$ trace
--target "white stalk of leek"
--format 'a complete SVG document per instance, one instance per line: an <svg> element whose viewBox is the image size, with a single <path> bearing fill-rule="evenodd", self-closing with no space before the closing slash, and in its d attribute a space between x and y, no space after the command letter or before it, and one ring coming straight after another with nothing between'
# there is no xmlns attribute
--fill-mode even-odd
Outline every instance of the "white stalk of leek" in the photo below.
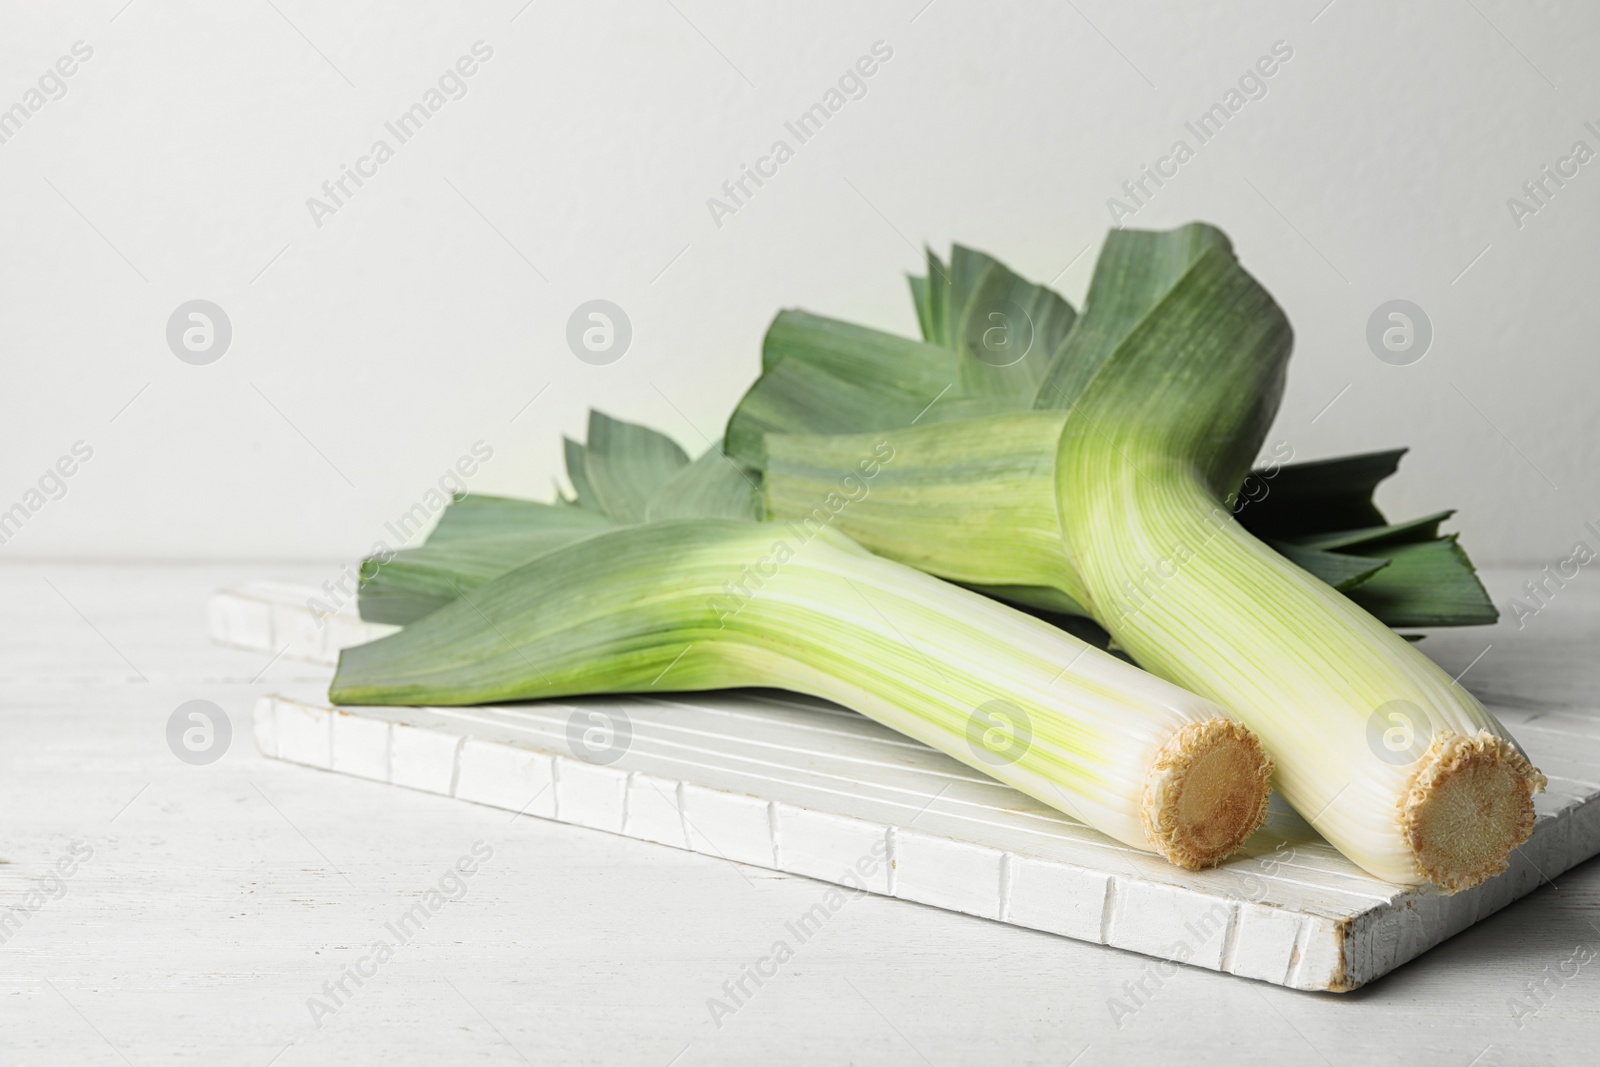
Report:
<svg viewBox="0 0 1600 1067"><path fill-rule="evenodd" d="M842 323L820 329L794 317L767 356L766 372L730 422L727 439L763 471L766 508L777 519L805 515L826 472L873 440L889 439L897 457L865 498L839 516L839 528L872 550L946 578L1039 606L1088 613L1142 666L1227 708L1260 736L1277 765L1277 788L1331 843L1373 875L1398 883L1465 889L1506 868L1509 855L1533 830L1533 796L1545 783L1500 724L1440 668L1356 604L1244 530L1231 514L1233 501L1278 406L1291 342L1289 324L1269 295L1238 265L1225 238L1210 227L1192 226L1166 235L1117 231L1108 239L1083 316L1043 360L1032 410L993 411L989 395L957 395L945 414L918 404L933 345L854 342ZM963 281L959 260L948 278L927 280L960 314L928 297L929 318L981 324L989 282ZM834 375L849 399L807 419L795 416L819 373ZM919 410L915 424L872 425L902 410ZM973 337L966 326L930 330L929 339ZM993 280L994 265L968 274ZM872 361L872 374L849 369Z"/></svg>
<svg viewBox="0 0 1600 1067"><path fill-rule="evenodd" d="M344 652L329 695L336 703L453 705L585 694L771 686L828 698L924 742L1134 848L1156 852L1187 869L1211 866L1236 850L1264 819L1271 765L1255 736L1215 705L1012 608L872 554L833 530L699 519L665 521L605 532L552 551L461 596L394 635Z"/></svg>
<svg viewBox="0 0 1600 1067"><path fill-rule="evenodd" d="M1449 892L1470 887L1505 869L1510 851L1530 836L1534 820L1532 797L1545 783L1494 717L1432 660L1345 597L1292 564L1244 531L1193 471L1175 464L1134 467L1103 452L1066 449L1061 477L1065 541L1097 611L1123 648L1148 669L1217 700L1252 726L1278 762L1277 789L1352 861L1383 879L1401 884L1432 883Z"/></svg>

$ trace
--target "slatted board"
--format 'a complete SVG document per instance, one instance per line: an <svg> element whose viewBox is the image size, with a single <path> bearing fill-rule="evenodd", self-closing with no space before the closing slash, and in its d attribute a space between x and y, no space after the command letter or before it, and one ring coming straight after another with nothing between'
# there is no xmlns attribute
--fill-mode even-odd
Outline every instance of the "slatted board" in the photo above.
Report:
<svg viewBox="0 0 1600 1067"><path fill-rule="evenodd" d="M257 746L269 757L695 851L1298 989L1344 991L1377 978L1600 851L1600 717L1574 709L1529 710L1491 704L1550 778L1533 838L1514 855L1510 871L1475 889L1452 896L1377 881L1344 859L1275 797L1266 826L1229 863L1208 872L1187 872L1128 848L930 748L827 702L770 691L568 700L479 708L331 708L319 686L262 698L253 717ZM305 606L314 589L261 583L217 593L209 606L212 638L224 644L332 665L339 649L389 632L345 613L319 622Z"/></svg>

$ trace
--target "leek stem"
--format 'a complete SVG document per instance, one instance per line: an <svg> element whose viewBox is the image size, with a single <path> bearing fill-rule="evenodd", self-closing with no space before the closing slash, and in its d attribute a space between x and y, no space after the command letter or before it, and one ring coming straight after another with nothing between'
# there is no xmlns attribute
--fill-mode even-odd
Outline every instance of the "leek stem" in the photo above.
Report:
<svg viewBox="0 0 1600 1067"><path fill-rule="evenodd" d="M1533 795L1544 782L1481 704L1432 661L1337 591L1294 566L1244 530L1190 467L1173 461L1143 461L1123 450L1063 449L1058 480L1065 545L1085 583L1095 616L1141 665L1232 710L1257 732L1278 763L1277 788L1321 833L1364 869L1393 883L1431 882L1448 891L1469 887L1506 868L1508 855L1533 830Z"/></svg>
<svg viewBox="0 0 1600 1067"><path fill-rule="evenodd" d="M335 703L466 704L608 692L651 692L771 685L834 700L946 753L1135 848L1154 851L1187 868L1211 866L1238 848L1264 817L1271 766L1254 735L1215 706L1019 611L869 553L833 530L696 519L618 529L557 549L480 587L391 636L344 652L330 694Z"/></svg>

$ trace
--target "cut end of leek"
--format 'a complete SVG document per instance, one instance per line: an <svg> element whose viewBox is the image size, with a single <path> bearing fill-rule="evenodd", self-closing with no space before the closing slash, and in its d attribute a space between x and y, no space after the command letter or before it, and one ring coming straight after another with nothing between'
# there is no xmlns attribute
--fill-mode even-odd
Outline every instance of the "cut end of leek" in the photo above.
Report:
<svg viewBox="0 0 1600 1067"><path fill-rule="evenodd" d="M1400 822L1422 876L1448 894L1470 888L1507 869L1510 853L1530 837L1535 823L1533 796L1545 788L1546 779L1511 742L1484 730L1471 737L1444 730L1434 737L1401 807Z"/></svg>
<svg viewBox="0 0 1600 1067"><path fill-rule="evenodd" d="M1152 846L1174 864L1192 870L1208 868L1228 857L1261 825L1266 815L1273 765L1255 734L1240 724L1227 719L1217 718L1184 726L1163 746L1146 779L1141 806L1142 821Z"/></svg>

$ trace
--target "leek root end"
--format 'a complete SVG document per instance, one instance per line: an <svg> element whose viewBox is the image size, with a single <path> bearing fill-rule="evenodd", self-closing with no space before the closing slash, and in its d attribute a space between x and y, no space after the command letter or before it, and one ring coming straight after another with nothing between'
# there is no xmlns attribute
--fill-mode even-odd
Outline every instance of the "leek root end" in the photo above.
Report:
<svg viewBox="0 0 1600 1067"><path fill-rule="evenodd" d="M1401 805L1400 822L1422 876L1448 894L1470 888L1507 869L1510 853L1530 837L1535 823L1533 796L1545 787L1545 778L1512 743L1483 730L1471 737L1444 730L1435 736Z"/></svg>
<svg viewBox="0 0 1600 1067"><path fill-rule="evenodd" d="M1183 726L1163 747L1146 780L1141 807L1142 822L1153 847L1172 862L1187 869L1196 870L1214 866L1237 850L1262 823L1266 814L1273 764L1254 733L1234 721L1218 718Z"/></svg>

